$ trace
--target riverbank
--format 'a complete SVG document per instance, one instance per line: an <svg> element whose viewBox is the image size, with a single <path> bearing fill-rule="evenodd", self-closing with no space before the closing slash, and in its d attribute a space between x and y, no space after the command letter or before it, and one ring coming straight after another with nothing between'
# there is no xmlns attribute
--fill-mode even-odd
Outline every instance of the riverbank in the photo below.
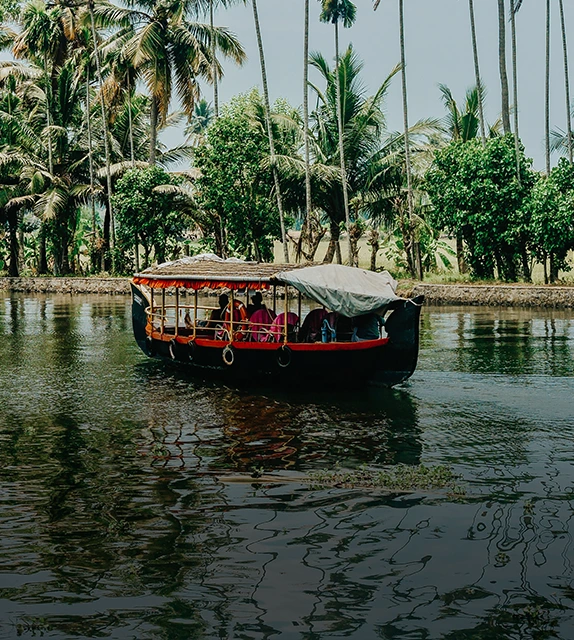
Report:
<svg viewBox="0 0 574 640"><path fill-rule="evenodd" d="M574 286L506 284L487 285L459 284L438 284L416 283L404 281L399 284L399 293L404 296L425 295L427 303L441 305L510 306L523 307L574 308ZM30 293L54 293L75 295L91 294L130 295L129 278L84 278L74 277L68 278L46 277L37 278L29 277L16 278L2 277L0 281L0 290Z"/></svg>

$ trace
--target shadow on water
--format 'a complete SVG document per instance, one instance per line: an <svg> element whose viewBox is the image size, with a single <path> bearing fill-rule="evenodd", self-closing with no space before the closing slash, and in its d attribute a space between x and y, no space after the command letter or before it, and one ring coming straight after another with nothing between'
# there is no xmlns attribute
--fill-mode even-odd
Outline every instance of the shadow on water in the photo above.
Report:
<svg viewBox="0 0 574 640"><path fill-rule="evenodd" d="M189 638L378 638L521 639L568 638L574 623L572 552L574 475L571 466L572 427L567 423L563 397L572 397L573 379L566 365L573 346L571 318L485 314L471 310L428 310L424 320L420 367L410 383L395 390L366 389L346 398L342 393L223 387L142 357L130 336L129 303L113 298L0 297L0 536L0 637L184 639ZM248 472L256 468L296 475L317 469L400 463L452 464L469 493L458 501L442 493L390 494L359 489L319 488L290 481L271 485L220 482L223 472Z"/></svg>

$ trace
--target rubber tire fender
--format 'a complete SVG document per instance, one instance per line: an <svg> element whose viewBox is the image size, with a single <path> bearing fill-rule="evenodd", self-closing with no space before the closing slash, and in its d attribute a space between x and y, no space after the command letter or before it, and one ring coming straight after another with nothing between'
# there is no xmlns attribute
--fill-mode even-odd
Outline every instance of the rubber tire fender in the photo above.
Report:
<svg viewBox="0 0 574 640"><path fill-rule="evenodd" d="M286 345L282 345L277 351L277 362L279 366L283 368L287 368L291 364L292 356L292 349Z"/></svg>
<svg viewBox="0 0 574 640"><path fill-rule="evenodd" d="M175 339L171 339L169 343L169 353L172 360L177 360L177 355L176 351L177 347L177 343Z"/></svg>
<svg viewBox="0 0 574 640"><path fill-rule="evenodd" d="M148 335L145 340L148 353L150 357L154 355L155 351L152 337Z"/></svg>

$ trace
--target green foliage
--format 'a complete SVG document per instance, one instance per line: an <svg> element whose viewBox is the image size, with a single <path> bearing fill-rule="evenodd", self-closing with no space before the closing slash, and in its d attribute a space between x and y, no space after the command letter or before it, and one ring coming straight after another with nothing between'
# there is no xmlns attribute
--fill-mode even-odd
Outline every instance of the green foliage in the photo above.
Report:
<svg viewBox="0 0 574 640"><path fill-rule="evenodd" d="M535 254L541 261L550 255L553 271L557 274L558 269L569 270L570 268L566 261L567 252L574 247L574 168L565 158L561 158L557 166L553 168L548 177L540 176L532 191L531 196L525 208L530 220L530 228Z"/></svg>
<svg viewBox="0 0 574 640"><path fill-rule="evenodd" d="M426 176L426 187L433 206L429 214L431 225L454 236L461 234L466 244L468 263L475 278L492 279L496 269L499 277L505 280L516 281L520 275L528 277L524 270L528 236L528 223L523 206L535 181L535 173L530 169L531 161L525 158L522 151L520 157L520 182L517 177L515 152L513 136L489 139L483 148L481 141L453 142L443 149L436 151L433 163Z"/></svg>
<svg viewBox="0 0 574 640"><path fill-rule="evenodd" d="M263 162L269 156L268 139L256 116L260 106L260 96L255 92L250 94L237 97L224 109L222 115L208 129L206 140L197 147L195 154L195 165L202 175L197 181L197 204L203 209L213 214L213 240L221 244L221 235L225 236L230 247L236 253L252 259L272 260L273 238L279 237L279 218L271 192L273 183L270 168ZM225 252L225 248L218 244L216 248Z"/></svg>
<svg viewBox="0 0 574 640"><path fill-rule="evenodd" d="M19 14L20 8L20 2L17 0L0 0L0 22L2 23L6 22L10 20L15 20Z"/></svg>
<svg viewBox="0 0 574 640"><path fill-rule="evenodd" d="M176 208L174 196L169 193L162 193L155 188L163 185L176 184L179 180L155 165L144 168L135 168L127 171L117 183L113 203L118 224L117 242L120 249L128 253L136 244L136 234L144 248L147 262L151 249L155 251L155 257L158 262L163 262L170 242L174 241L185 229L187 218ZM124 263L124 270L129 265Z"/></svg>

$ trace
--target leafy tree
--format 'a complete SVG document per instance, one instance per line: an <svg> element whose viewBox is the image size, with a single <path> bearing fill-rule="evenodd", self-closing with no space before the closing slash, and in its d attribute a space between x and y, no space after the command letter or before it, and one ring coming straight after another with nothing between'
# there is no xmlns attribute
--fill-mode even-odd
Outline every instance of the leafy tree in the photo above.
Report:
<svg viewBox="0 0 574 640"><path fill-rule="evenodd" d="M546 261L547 255L550 259L550 279L553 283L558 277L558 270L570 270L566 259L568 251L574 247L574 166L565 158L561 158L557 166L553 168L548 176L540 176L532 191L531 196L526 206L526 210L530 217L530 226L535 252L539 260Z"/></svg>
<svg viewBox="0 0 574 640"><path fill-rule="evenodd" d="M212 52L216 46L222 55L229 57L239 64L245 60L245 54L239 42L227 28L211 26L192 21L191 17L198 11L198 3L187 0L178 0L168 3L157 0L131 0L126 9L102 2L94 9L100 20L133 26L133 36L126 31L124 56L135 68L147 86L151 100L150 123L150 165L156 162L157 131L167 118L170 101L175 90L185 113L191 118L195 103L199 97L198 78L212 79Z"/></svg>
<svg viewBox="0 0 574 640"><path fill-rule="evenodd" d="M426 177L426 185L433 207L429 215L431 224L454 235L461 233L467 247L467 260L473 274L478 278L491 279L497 270L499 278L515 282L520 275L528 279L529 273L527 254L527 222L522 206L530 192L536 176L530 168L531 160L525 159L521 149L520 181L516 174L514 140L511 134L503 137L489 139L484 148L478 139L464 143L453 142L443 149L436 151L433 163Z"/></svg>
<svg viewBox="0 0 574 640"><path fill-rule="evenodd" d="M117 241L119 249L126 253L140 244L144 247L144 269L149 263L152 249L158 262L164 262L169 246L175 244L185 228L187 221L175 205L174 196L159 189L163 185L176 184L179 180L158 166L151 166L143 168L134 168L127 171L117 182L113 202L119 224Z"/></svg>
<svg viewBox="0 0 574 640"><path fill-rule="evenodd" d="M195 165L201 174L196 183L198 206L212 215L211 241L220 255L226 255L228 247L241 255L259 260L269 260L273 258L273 239L280 236L279 220L270 195L273 187L273 180L268 161L269 151L268 139L259 119L253 118L253 113L261 110L261 101L258 94L253 93L248 96L240 96L232 101L208 129L206 141L198 146L195 155Z"/></svg>

